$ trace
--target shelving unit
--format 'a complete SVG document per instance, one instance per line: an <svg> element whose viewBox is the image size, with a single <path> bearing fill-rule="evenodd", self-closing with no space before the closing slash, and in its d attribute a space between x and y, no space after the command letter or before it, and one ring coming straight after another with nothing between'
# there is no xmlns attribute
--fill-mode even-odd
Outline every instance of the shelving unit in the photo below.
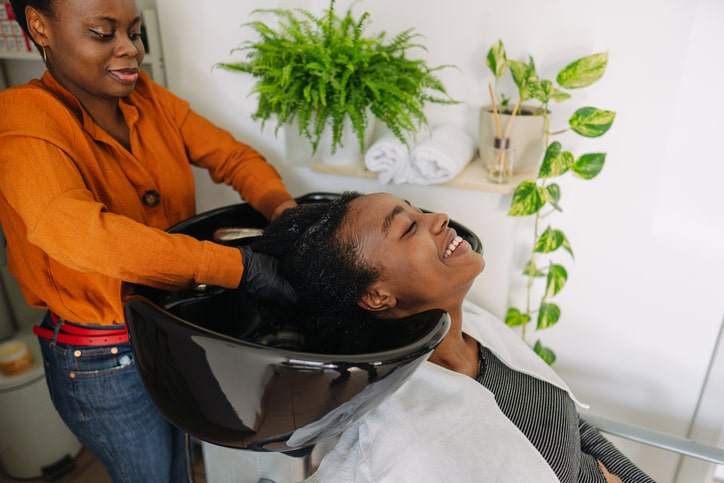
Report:
<svg viewBox="0 0 724 483"><path fill-rule="evenodd" d="M529 178L534 177L534 174L526 173L514 175L509 183L503 184L491 183L487 181L485 171L482 163L479 159L475 159L468 164L459 175L450 181L445 183L434 185L432 186L442 186L461 189L481 191L498 193L503 195L512 194L516 186L522 181ZM310 169L315 172L363 178L367 178L374 179L378 177L377 173L368 170L362 162L353 165L345 166L336 166L324 164L320 162L314 162L310 165Z"/></svg>
<svg viewBox="0 0 724 483"><path fill-rule="evenodd" d="M142 14L145 36L145 47L146 51L142 65L143 67L155 81L162 85L166 85L166 78L161 40L159 33L159 24L155 8L142 9ZM4 60L17 61L30 61L41 62L40 55L33 45L32 51L19 52L15 52L0 50L0 89L10 85L5 72ZM0 8L5 6L0 4Z"/></svg>
<svg viewBox="0 0 724 483"><path fill-rule="evenodd" d="M146 38L147 42L143 65L149 67L149 73L154 80L160 84L166 86L166 78L161 40L158 19L155 9L143 9L142 14L143 24L145 27Z"/></svg>

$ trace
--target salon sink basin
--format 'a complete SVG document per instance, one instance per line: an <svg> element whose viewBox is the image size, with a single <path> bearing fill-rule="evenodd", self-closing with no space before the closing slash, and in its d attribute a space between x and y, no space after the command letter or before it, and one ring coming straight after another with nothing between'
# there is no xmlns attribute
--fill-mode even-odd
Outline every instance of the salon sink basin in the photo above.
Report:
<svg viewBox="0 0 724 483"><path fill-rule="evenodd" d="M219 287L204 286L184 292L171 292L130 284L125 287L125 311L135 359L145 386L156 405L173 424L201 440L224 446L256 450L289 452L314 445L347 429L402 384L442 340L449 328L449 315L441 310L431 310L406 319L368 327L371 338L378 345L365 353L356 353L339 347L310 351L294 328L275 325L266 306ZM172 228L169 232L184 233L203 240L211 240L219 227L264 227L265 219L245 202L200 214ZM298 202L328 201L338 194L313 193L299 198ZM457 224L456 229L479 250L480 243L476 236Z"/></svg>

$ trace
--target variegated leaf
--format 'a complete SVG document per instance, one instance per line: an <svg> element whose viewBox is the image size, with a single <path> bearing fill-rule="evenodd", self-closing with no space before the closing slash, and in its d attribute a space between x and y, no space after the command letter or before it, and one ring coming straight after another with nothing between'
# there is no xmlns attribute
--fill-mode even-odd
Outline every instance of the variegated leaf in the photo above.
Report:
<svg viewBox="0 0 724 483"><path fill-rule="evenodd" d="M505 48L501 40L497 40L499 41L491 47L488 52L486 58L486 63L496 78L500 78L505 72L508 66L506 56Z"/></svg>
<svg viewBox="0 0 724 483"><path fill-rule="evenodd" d="M577 110L569 120L569 125L574 131L583 136L592 138L601 136L609 130L615 118L616 112L608 111L592 107L584 107Z"/></svg>
<svg viewBox="0 0 724 483"><path fill-rule="evenodd" d="M549 365L551 365L556 361L556 356L554 352L549 348L543 346L539 339L537 340L533 347L533 351L542 359Z"/></svg>
<svg viewBox="0 0 724 483"><path fill-rule="evenodd" d="M569 152L561 152L561 145L559 141L554 141L548 146L538 174L538 178L549 178L559 176L565 173L570 167L574 161L573 155Z"/></svg>
<svg viewBox="0 0 724 483"><path fill-rule="evenodd" d="M550 97L550 93L553 89L552 81L547 80L541 81L530 81L526 84L529 90L532 97L544 104L548 102Z"/></svg>
<svg viewBox="0 0 724 483"><path fill-rule="evenodd" d="M608 60L608 52L602 52L583 57L571 63L562 69L557 76L557 80L558 84L565 88L569 89L586 87L598 81L604 75Z"/></svg>
<svg viewBox="0 0 724 483"><path fill-rule="evenodd" d="M546 199L546 194L544 190L538 186L534 180L525 180L518 185L515 189L508 214L511 216L525 216L533 214L539 211L545 205Z"/></svg>
<svg viewBox="0 0 724 483"><path fill-rule="evenodd" d="M526 264L523 270L523 273L525 276L542 277L546 276L546 274L537 268L534 263L533 260L529 260Z"/></svg>
<svg viewBox="0 0 724 483"><path fill-rule="evenodd" d="M560 248L562 248L573 255L568 241L564 233L560 230L554 229L549 226L537 239L534 245L534 251L537 253L550 253L555 251Z"/></svg>
<svg viewBox="0 0 724 483"><path fill-rule="evenodd" d="M553 207L557 211L563 211L559 204L561 197L561 192L560 187L557 183L553 183L545 187L548 194L547 200Z"/></svg>
<svg viewBox="0 0 724 483"><path fill-rule="evenodd" d="M510 68L513 79L517 87L519 88L528 81L529 77L529 66L521 61L516 60L508 59L508 65Z"/></svg>
<svg viewBox="0 0 724 483"><path fill-rule="evenodd" d="M542 303L539 310L538 315L537 321L536 330L540 330L545 329L551 327L557 323L560 317L560 308L556 304L550 303Z"/></svg>
<svg viewBox="0 0 724 483"><path fill-rule="evenodd" d="M559 293L565 285L567 281L567 271L562 265L556 264L552 264L549 266L546 283L545 298L552 297Z"/></svg>
<svg viewBox="0 0 724 483"><path fill-rule="evenodd" d="M573 165L571 169L575 174L584 179L588 180L597 176L603 168L605 161L606 153L589 153L581 156Z"/></svg>
<svg viewBox="0 0 724 483"><path fill-rule="evenodd" d="M527 314L520 312L517 308L511 307L507 311L505 319L505 324L511 327L522 326L527 324L532 318Z"/></svg>
<svg viewBox="0 0 724 483"><path fill-rule="evenodd" d="M549 95L550 99L558 103L562 102L572 97L571 96L570 94L562 90L556 88Z"/></svg>

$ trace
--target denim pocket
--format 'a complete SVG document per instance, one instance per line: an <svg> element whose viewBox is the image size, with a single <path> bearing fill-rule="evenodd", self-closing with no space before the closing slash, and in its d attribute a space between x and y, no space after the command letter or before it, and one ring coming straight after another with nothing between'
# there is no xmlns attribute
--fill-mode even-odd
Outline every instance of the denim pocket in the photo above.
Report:
<svg viewBox="0 0 724 483"><path fill-rule="evenodd" d="M148 398L139 376L129 344L95 347L54 344L40 337L40 342L46 364L46 377L52 400L62 417L74 432L83 433L96 424L103 425L102 420L112 420L118 414L122 415L139 405L143 405Z"/></svg>
<svg viewBox="0 0 724 483"><path fill-rule="evenodd" d="M130 369L135 369L135 363L131 349L130 344L122 344L115 346L89 347L66 347L67 352L66 355L71 378L85 378L100 377L116 373Z"/></svg>

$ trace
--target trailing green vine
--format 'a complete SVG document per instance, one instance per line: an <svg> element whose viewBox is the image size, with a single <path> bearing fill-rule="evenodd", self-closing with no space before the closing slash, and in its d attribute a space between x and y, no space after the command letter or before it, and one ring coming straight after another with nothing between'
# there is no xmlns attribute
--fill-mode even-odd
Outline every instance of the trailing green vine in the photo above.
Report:
<svg viewBox="0 0 724 483"><path fill-rule="evenodd" d="M552 299L561 292L568 280L568 272L562 264L554 261L552 256L555 252L564 251L573 259L573 251L570 243L563 231L548 224L544 226L544 219L553 213L561 212L561 187L555 180L569 172L582 180L589 180L597 176L604 166L606 154L598 152L582 154L577 158L557 141L551 141L551 137L570 131L589 138L601 137L610 129L615 117L614 112L591 107L582 107L576 110L568 121L568 127L551 132L549 102L563 102L572 96L567 90L586 87L598 81L604 74L608 61L608 53L597 53L577 59L566 66L556 75L556 82L539 79L533 58L526 63L508 58L502 41L498 41L487 53L486 63L495 77L495 91L498 91L498 80L509 70L517 89L521 101L534 100L539 103L535 112L545 118L545 153L536 177L522 181L515 189L508 214L517 217L533 216L533 240L530 257L521 272L526 281L525 308L509 307L506 314L505 323L512 327L521 327L522 338L526 339L526 327L535 320L535 331L542 330L554 326L560 319L561 309ZM549 364L553 364L556 358L555 352L537 339L533 346L534 351ZM536 283L543 280L545 284L539 299L534 300L533 290ZM509 98L499 92L500 105L509 104Z"/></svg>

